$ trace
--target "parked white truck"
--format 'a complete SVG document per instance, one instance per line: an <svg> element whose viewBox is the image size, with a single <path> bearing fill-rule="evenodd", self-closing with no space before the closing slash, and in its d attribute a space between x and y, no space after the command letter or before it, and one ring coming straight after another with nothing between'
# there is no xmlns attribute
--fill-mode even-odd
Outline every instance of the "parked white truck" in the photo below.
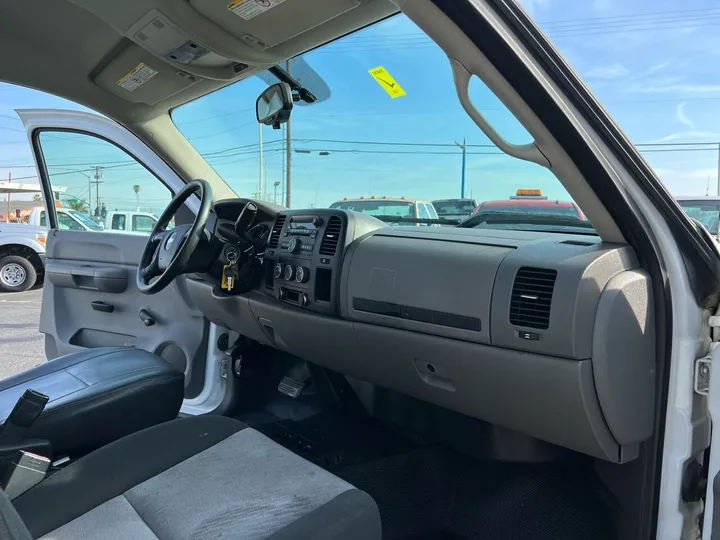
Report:
<svg viewBox="0 0 720 540"><path fill-rule="evenodd" d="M123 232L133 234L149 234L157 221L154 215L147 213L131 211L109 211L103 223L98 223L85 213L69 208L56 208L59 229L64 230ZM48 228L45 208L41 206L32 209L28 217L27 224Z"/></svg>
<svg viewBox="0 0 720 540"><path fill-rule="evenodd" d="M0 223L0 290L7 292L22 292L30 289L43 279L44 275L45 251L46 236L47 232L46 227L9 223Z"/></svg>

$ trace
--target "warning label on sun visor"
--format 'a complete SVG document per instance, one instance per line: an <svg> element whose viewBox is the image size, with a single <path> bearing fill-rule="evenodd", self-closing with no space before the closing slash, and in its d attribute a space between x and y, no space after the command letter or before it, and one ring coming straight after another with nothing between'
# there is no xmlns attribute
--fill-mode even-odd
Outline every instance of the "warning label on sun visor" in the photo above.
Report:
<svg viewBox="0 0 720 540"><path fill-rule="evenodd" d="M244 19L249 20L285 2L285 0L234 0L227 4L227 9Z"/></svg>
<svg viewBox="0 0 720 540"><path fill-rule="evenodd" d="M157 74L158 72L152 68L142 63L140 63L117 82L117 85L126 90L132 92L141 86Z"/></svg>

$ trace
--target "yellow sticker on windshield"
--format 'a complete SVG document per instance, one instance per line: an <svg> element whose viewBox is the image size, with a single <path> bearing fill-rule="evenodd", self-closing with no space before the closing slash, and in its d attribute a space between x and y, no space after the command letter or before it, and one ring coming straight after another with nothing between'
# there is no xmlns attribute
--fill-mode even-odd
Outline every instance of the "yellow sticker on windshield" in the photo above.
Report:
<svg viewBox="0 0 720 540"><path fill-rule="evenodd" d="M401 97L407 95L403 89L385 69L384 67L380 66L368 70L368 71L378 84L393 98Z"/></svg>

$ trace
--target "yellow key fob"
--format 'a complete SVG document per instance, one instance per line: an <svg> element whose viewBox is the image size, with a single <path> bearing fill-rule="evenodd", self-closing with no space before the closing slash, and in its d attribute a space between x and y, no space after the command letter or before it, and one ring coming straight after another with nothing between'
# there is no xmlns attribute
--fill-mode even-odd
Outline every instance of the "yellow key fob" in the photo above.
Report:
<svg viewBox="0 0 720 540"><path fill-rule="evenodd" d="M232 274L231 267L232 265L223 265L221 284L221 289L229 291L232 289L234 278L229 274Z"/></svg>

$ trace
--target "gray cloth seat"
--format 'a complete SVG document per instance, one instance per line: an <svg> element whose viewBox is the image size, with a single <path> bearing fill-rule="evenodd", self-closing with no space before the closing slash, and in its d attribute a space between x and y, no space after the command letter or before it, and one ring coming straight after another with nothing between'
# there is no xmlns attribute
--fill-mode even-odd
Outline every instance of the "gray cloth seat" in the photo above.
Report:
<svg viewBox="0 0 720 540"><path fill-rule="evenodd" d="M95 451L53 475L12 502L31 538L59 540L138 540L270 539L274 540L335 539L379 540L381 536L380 516L376 505L370 496L281 446L242 423L225 417L208 416L174 420L128 436ZM0 510L6 529L17 530L17 522ZM16 533L12 539L26 538Z"/></svg>

